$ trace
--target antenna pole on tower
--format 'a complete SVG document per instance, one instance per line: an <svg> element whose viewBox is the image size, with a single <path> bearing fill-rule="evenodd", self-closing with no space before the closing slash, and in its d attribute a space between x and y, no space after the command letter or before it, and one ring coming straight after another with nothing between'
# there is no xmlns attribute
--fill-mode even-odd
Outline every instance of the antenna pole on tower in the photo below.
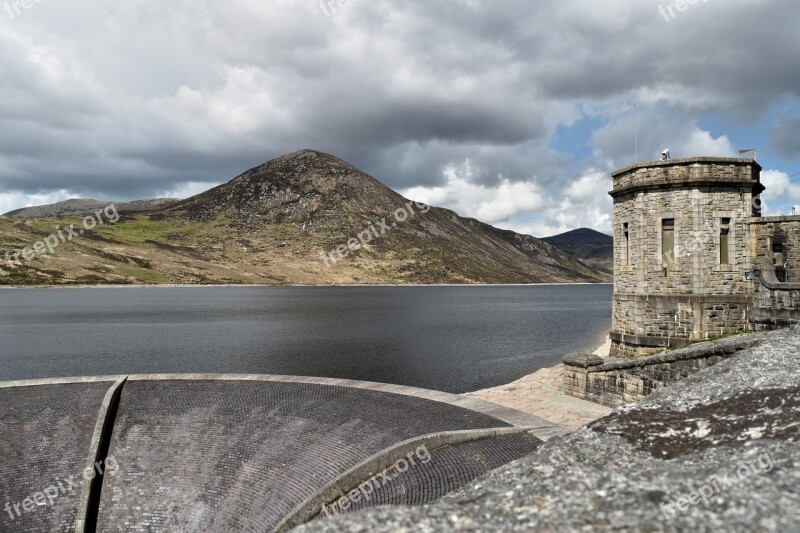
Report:
<svg viewBox="0 0 800 533"><path fill-rule="evenodd" d="M635 161L638 165L639 160L638 155L638 133L637 112L637 108L636 93L634 92L633 106L634 116L634 137L635 157Z"/></svg>

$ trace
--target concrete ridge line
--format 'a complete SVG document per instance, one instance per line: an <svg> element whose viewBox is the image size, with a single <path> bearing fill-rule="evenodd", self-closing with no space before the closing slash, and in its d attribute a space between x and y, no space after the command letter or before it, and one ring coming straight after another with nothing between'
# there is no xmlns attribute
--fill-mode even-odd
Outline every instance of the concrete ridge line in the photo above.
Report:
<svg viewBox="0 0 800 533"><path fill-rule="evenodd" d="M89 453L84 471L94 471L96 463L102 460L105 464L107 457L103 457L107 453L122 389L127 379L123 377L112 384L106 393L99 410L95 429L90 442ZM75 533L91 533L95 532L99 502L99 493L102 487L104 475L96 475L90 480L85 480L81 491L80 502L75 528Z"/></svg>
<svg viewBox="0 0 800 533"><path fill-rule="evenodd" d="M15 380L0 382L0 389L31 386L42 386L68 384L94 383L105 382L113 383L125 377L124 375L110 375L106 376L69 377L57 378L49 378L26 380Z"/></svg>
<svg viewBox="0 0 800 533"><path fill-rule="evenodd" d="M323 487L292 510L272 531L281 533L308 522L315 516L322 512L323 506L345 496L376 475L387 470L400 460L406 458L408 454L425 444L431 454L446 446L454 445L507 435L529 433L536 428L524 427L505 427L490 429L440 432L417 437L398 443L379 452L366 459Z"/></svg>
<svg viewBox="0 0 800 533"><path fill-rule="evenodd" d="M167 381L171 380L224 381L253 381L295 383L329 386L347 387L401 395L434 401L474 411L492 417L516 427L536 427L535 435L544 441L570 433L569 429L549 420L508 407L467 396L420 388L374 382L344 379L262 374L190 373L176 373L174 374L133 374L129 375L76 377L0 382L0 389L12 387L101 382L112 382L126 377L128 381Z"/></svg>
<svg viewBox="0 0 800 533"><path fill-rule="evenodd" d="M235 381L256 381L294 383L344 387L403 395L447 404L478 412L497 419L516 427L536 427L536 436L543 440L569 433L569 429L549 420L508 407L461 395L413 387L374 382L344 379L262 374L239 374L185 373L183 374L148 374L128 376L128 381L204 380Z"/></svg>

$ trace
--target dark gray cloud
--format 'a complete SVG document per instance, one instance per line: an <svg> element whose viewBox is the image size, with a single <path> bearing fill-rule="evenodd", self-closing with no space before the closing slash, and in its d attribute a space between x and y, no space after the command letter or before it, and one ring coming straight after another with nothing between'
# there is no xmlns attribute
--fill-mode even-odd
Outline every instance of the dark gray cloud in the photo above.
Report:
<svg viewBox="0 0 800 533"><path fill-rule="evenodd" d="M787 158L796 158L800 156L800 115L793 117L789 117L779 120L772 132L772 141L781 156Z"/></svg>
<svg viewBox="0 0 800 533"><path fill-rule="evenodd" d="M241 0L227 3L198 0L121 2L73 0L41 3L13 18L0 13L0 208L49 195L77 194L126 199L186 190L224 181L272 157L307 147L331 152L359 166L398 190L444 187L453 180L446 170L469 167L468 181L491 192L514 182L535 184L538 190L569 200L575 180L631 161L632 152L629 99L638 90L642 110L641 151L649 157L668 145L677 150L723 153L733 150L736 141L698 129L698 118L715 113L756 125L767 107L780 100L796 100L800 91L798 12L795 0L719 0L694 4L668 22L658 12L658 2L571 0L470 0L426 1L352 0L325 14L317 0ZM556 153L549 145L555 130L590 115L605 123L590 136L594 155L578 169L570 153ZM784 156L797 157L797 121L784 121L771 137Z"/></svg>

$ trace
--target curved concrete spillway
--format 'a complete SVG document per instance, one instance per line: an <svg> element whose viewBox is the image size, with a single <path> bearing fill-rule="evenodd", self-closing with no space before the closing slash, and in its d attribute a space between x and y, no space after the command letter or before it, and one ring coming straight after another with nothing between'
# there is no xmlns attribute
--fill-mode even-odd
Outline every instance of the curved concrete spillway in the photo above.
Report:
<svg viewBox="0 0 800 533"><path fill-rule="evenodd" d="M337 380L271 376L147 376L111 377L0 383L0 443L2 475L0 494L8 505L0 520L3 531L89 531L270 531L294 516L313 517L316 501L331 504L339 511L380 503L426 503L490 470L532 452L545 439L564 432L556 424L512 410L455 395L381 384ZM326 488L341 481L342 476L350 476L351 490L375 475L374 499L354 492L355 503L343 497L337 507ZM405 455L403 472L387 463L389 451L405 441L414 441L413 452ZM116 381L119 391L106 415L100 408ZM507 434L525 425L531 432L492 436L494 428ZM96 487L94 495L89 494L92 480Z"/></svg>

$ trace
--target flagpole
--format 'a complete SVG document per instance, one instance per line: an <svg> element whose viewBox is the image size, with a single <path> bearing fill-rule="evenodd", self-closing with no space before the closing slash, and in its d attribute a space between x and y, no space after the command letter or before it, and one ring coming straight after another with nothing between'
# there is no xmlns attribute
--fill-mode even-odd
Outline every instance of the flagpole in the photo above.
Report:
<svg viewBox="0 0 800 533"><path fill-rule="evenodd" d="M637 113L637 109L636 92L634 92L633 108L634 112L634 135L635 157L635 161L638 165L639 160L638 153L638 128Z"/></svg>

